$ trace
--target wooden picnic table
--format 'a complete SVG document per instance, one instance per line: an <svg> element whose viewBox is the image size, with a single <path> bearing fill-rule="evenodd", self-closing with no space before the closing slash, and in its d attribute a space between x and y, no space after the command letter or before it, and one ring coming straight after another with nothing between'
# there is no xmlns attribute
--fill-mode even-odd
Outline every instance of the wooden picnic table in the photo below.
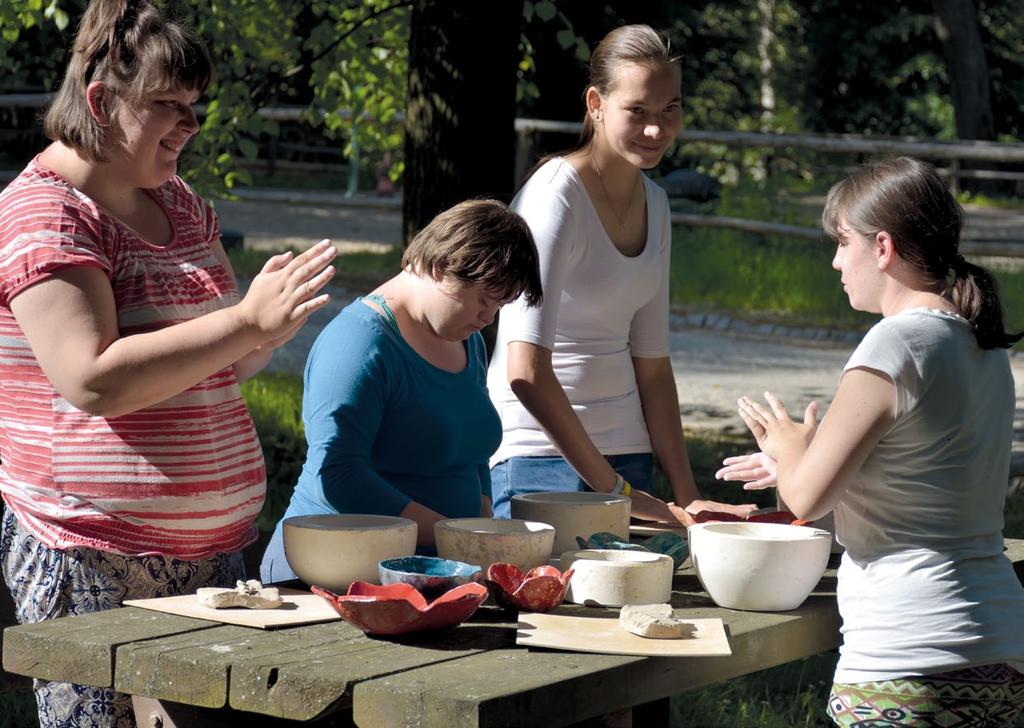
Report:
<svg viewBox="0 0 1024 728"><path fill-rule="evenodd" d="M690 618L720 617L727 627L732 656L693 658L639 657L517 648L515 615L484 605L468 622L448 632L399 640L367 637L346 622L334 622L271 630L233 626L130 607L7 628L3 642L4 669L33 677L107 687L157 700L177 725L224 724L233 710L246 712L245 725L263 725L285 720L335 725L439 727L565 725L628 708L646 712L639 725L667 724L669 695L754 672L835 648L839 643L834 560L815 591L799 609L780 613L742 612L715 607L689 568L681 569L674 578L672 604ZM1024 540L1007 540L1007 553L1021 576L1024 571Z"/></svg>

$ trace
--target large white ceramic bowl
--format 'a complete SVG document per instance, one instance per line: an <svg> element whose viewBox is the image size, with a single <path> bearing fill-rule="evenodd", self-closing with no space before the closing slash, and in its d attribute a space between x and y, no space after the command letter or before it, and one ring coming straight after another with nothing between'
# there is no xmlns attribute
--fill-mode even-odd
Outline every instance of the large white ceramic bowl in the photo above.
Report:
<svg viewBox="0 0 1024 728"><path fill-rule="evenodd" d="M438 521L434 526L435 541L438 555L444 558L479 565L484 574L492 563L511 563L525 571L548 562L555 538L555 528L546 523L514 519L463 518Z"/></svg>
<svg viewBox="0 0 1024 728"><path fill-rule="evenodd" d="M325 514L291 517L283 521L283 537L286 557L290 567L306 584L323 587L343 595L352 581L363 581L379 584L378 565L381 560L412 555L416 550L417 524L410 519L388 516L348 514Z"/></svg>
<svg viewBox="0 0 1024 728"><path fill-rule="evenodd" d="M576 537L586 540L595 533L610 532L627 541L629 537L630 497L587 491L583 492L550 492L513 495L510 501L511 513L513 518L550 524L555 528L554 553L558 554L579 548Z"/></svg>
<svg viewBox="0 0 1024 728"><path fill-rule="evenodd" d="M716 604L726 608L760 611L783 611L794 609L803 603L821 578L827 565L832 541L830 532L810 527L763 523L722 522L693 525L687 530L691 556L699 580Z"/></svg>
<svg viewBox="0 0 1024 728"><path fill-rule="evenodd" d="M669 603L674 565L672 559L668 555L626 550L576 550L561 554L560 568L563 573L570 568L574 570L566 597L569 601L579 604L595 604L607 607L619 607L627 605Z"/></svg>

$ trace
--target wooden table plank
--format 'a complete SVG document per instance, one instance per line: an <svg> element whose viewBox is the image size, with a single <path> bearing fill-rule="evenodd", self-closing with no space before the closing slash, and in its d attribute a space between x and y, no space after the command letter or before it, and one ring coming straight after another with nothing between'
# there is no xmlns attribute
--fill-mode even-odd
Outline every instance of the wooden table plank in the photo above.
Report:
<svg viewBox="0 0 1024 728"><path fill-rule="evenodd" d="M740 612L713 607L693 606L692 617L720 617L725 621L733 649L732 657L684 658L648 658L519 649L496 650L430 668L410 670L361 683L354 690L353 717L358 725L395 725L446 728L475 728L479 726L560 725L620 710L692 688L741 675L834 648L839 642L839 619L833 595L823 593L811 597L800 609L784 613Z"/></svg>
<svg viewBox="0 0 1024 728"><path fill-rule="evenodd" d="M100 687L111 687L113 683L115 650L120 645L170 634L194 634L218 625L212 622L133 609L119 609L25 625L9 627L4 631L3 652L3 666L6 671L46 680L69 681Z"/></svg>
<svg viewBox="0 0 1024 728"><path fill-rule="evenodd" d="M219 626L197 635L174 635L121 646L116 653L115 686L122 692L208 708L220 708L229 704L235 709L298 720L308 720L351 704L351 684L406 669L447 661L495 648L514 646L514 625L502 611L500 621L484 616L440 635L416 636L399 642L370 638L354 627L342 622L268 631L235 626Z"/></svg>
<svg viewBox="0 0 1024 728"><path fill-rule="evenodd" d="M414 636L398 641L368 638L360 634L340 651L338 644L328 641L315 649L298 648L263 660L249 660L235 664L232 669L230 704L237 709L300 720L313 719L334 709L351 707L353 687L363 681L415 668L458 660L490 650L514 646L515 629L506 619L499 623L481 620L467 623L440 635Z"/></svg>
<svg viewBox="0 0 1024 728"><path fill-rule="evenodd" d="M231 664L258 643L261 629L218 624L214 628L198 633L176 634L119 646L116 650L114 684L118 691L210 708L219 708L227 705L228 680Z"/></svg>

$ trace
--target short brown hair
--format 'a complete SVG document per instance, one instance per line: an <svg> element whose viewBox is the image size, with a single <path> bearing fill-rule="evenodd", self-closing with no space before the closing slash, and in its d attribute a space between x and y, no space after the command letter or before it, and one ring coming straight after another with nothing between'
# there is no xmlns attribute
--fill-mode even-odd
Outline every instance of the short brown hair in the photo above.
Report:
<svg viewBox="0 0 1024 728"><path fill-rule="evenodd" d="M537 251L531 232L525 220L503 203L488 198L462 202L441 213L415 235L403 255L402 266L418 273L432 275L438 272L470 285L481 284L499 300L510 300L523 295L528 306L535 306L543 300Z"/></svg>
<svg viewBox="0 0 1024 728"><path fill-rule="evenodd" d="M170 20L149 0L92 0L84 14L73 44L72 55L60 89L45 115L43 125L47 137L73 148L92 161L105 161L103 127L90 113L86 97L87 86L94 81L102 82L109 93L104 95L104 112L110 114L119 102L137 103L149 94L182 87L203 92L212 80L213 68L205 46L192 32L179 23Z"/></svg>

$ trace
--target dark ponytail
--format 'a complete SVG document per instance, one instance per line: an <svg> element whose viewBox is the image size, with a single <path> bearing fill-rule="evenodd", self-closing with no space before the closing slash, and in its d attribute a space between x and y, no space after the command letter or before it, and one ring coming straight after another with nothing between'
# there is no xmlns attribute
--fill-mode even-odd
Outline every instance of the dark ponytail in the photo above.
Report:
<svg viewBox="0 0 1024 728"><path fill-rule="evenodd" d="M929 280L934 282L936 290L954 305L971 325L979 346L984 349L1010 348L1024 335L1006 333L996 280L986 269L965 260L959 252L960 235L965 215L963 209L949 191L932 165L910 157L901 157L863 165L855 172L832 187L828 194L822 220L824 232L835 240L839 238L839 219L842 215L851 229L870 239L883 230L888 232L900 257L918 269Z"/></svg>
<svg viewBox="0 0 1024 728"><path fill-rule="evenodd" d="M1011 334L1005 331L1002 307L998 292L998 283L989 271L982 267L969 262L957 253L956 259L949 264L953 276L943 292L944 297L950 300L971 324L980 347L984 349L1003 348L1010 348L1024 337L1024 333Z"/></svg>

